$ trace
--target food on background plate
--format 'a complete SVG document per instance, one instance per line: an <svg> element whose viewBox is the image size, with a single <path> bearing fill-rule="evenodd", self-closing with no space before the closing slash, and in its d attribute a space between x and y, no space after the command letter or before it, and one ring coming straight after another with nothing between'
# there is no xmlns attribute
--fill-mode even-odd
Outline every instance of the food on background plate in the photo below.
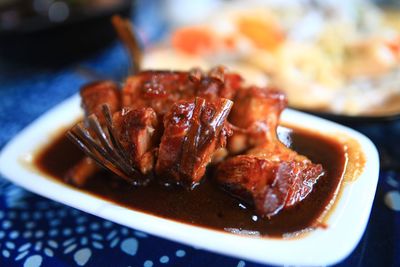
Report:
<svg viewBox="0 0 400 267"><path fill-rule="evenodd" d="M386 110L382 108L389 100L400 96L400 34L395 28L385 23L383 14L377 8L366 2L354 4L336 4L328 2L319 5L305 4L276 4L230 5L210 17L204 24L183 26L174 30L166 44L149 49L143 62L143 68L164 68L168 66L178 69L196 65L208 68L217 64L225 64L235 71L239 71L251 84L275 86L282 89L288 96L290 106L302 109L352 115L378 115ZM385 112L394 112L392 107Z"/></svg>

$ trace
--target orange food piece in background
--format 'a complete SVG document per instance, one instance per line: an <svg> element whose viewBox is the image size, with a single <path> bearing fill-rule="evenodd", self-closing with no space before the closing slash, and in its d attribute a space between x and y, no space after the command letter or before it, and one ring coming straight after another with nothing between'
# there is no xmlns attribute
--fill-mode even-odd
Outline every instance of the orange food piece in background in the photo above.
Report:
<svg viewBox="0 0 400 267"><path fill-rule="evenodd" d="M172 44L175 49L189 54L199 55L200 54L208 54L216 50L217 44L216 36L213 32L206 28L202 27L184 27L176 30L172 37Z"/></svg>
<svg viewBox="0 0 400 267"><path fill-rule="evenodd" d="M400 35L398 36L392 40L386 42L386 44L392 52L396 57L399 61L400 59Z"/></svg>
<svg viewBox="0 0 400 267"><path fill-rule="evenodd" d="M273 21L269 21L265 19L261 20L260 18L242 17L237 22L237 26L240 32L245 36L251 40L257 47L269 50L272 50L278 47L284 40L284 36L282 32L278 27Z"/></svg>
<svg viewBox="0 0 400 267"><path fill-rule="evenodd" d="M223 38L223 40L224 48L228 50L234 50L234 49L236 46L236 41L234 37L232 36L227 36Z"/></svg>

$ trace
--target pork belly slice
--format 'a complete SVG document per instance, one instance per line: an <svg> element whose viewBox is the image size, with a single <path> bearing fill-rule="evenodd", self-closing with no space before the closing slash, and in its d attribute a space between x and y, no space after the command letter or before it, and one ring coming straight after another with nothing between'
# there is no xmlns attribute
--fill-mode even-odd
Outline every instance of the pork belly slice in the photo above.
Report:
<svg viewBox="0 0 400 267"><path fill-rule="evenodd" d="M226 119L233 103L229 100L225 99L219 99L213 102L209 102L202 98L197 97L194 101L182 101L174 105L164 118L164 131L159 148L156 169L159 178L164 180L168 183L179 184L192 188L199 183L206 171L206 167L210 162L214 152L220 147L225 145L227 136L229 133L226 123Z"/></svg>
<svg viewBox="0 0 400 267"><path fill-rule="evenodd" d="M279 123L280 114L287 105L286 97L281 92L268 88L249 87L238 91L232 111L229 117L230 122L236 127L232 136L229 140L228 148L231 154L246 153L231 158L221 163L218 167L216 173L216 180L231 194L249 204L253 205L258 215L266 217L274 216L281 210L297 204L309 195L312 190L313 186L324 173L322 166L313 163L308 159L283 145L278 138L276 130Z"/></svg>
<svg viewBox="0 0 400 267"><path fill-rule="evenodd" d="M240 154L251 148L257 147L257 146L276 141L276 132L275 132L279 122L279 118L281 113L287 105L287 100L285 96L282 92L269 88L261 88L253 86L247 88L243 88L238 91L235 98L233 107L228 119L230 123L235 126L237 130L234 130L233 135L228 141L228 149L231 154Z"/></svg>
<svg viewBox="0 0 400 267"><path fill-rule="evenodd" d="M322 166L318 164L314 164L310 161L306 159L297 161L279 161L248 155L241 155L232 158L220 164L217 170L216 178L223 188L237 198L254 207L258 215L264 217L270 217L276 215L283 209L296 205L309 195L313 188L313 186L324 173Z"/></svg>
<svg viewBox="0 0 400 267"><path fill-rule="evenodd" d="M81 99L81 105L85 113L85 121L91 114L95 114L101 124L103 125L105 121L102 110L103 105L108 105L109 108L112 114L113 113L119 110L121 106L121 93L118 86L115 82L111 81L100 81L91 83L82 87L80 91Z"/></svg>
<svg viewBox="0 0 400 267"><path fill-rule="evenodd" d="M152 108L128 109L124 108L120 111L113 114L113 124L117 138L123 149L130 164L140 171L144 175L149 174L154 170L156 150L161 131L160 126L158 122L157 115Z"/></svg>
<svg viewBox="0 0 400 267"><path fill-rule="evenodd" d="M135 108L144 107L152 107L156 112L161 117L168 113L172 106L180 101L194 101L195 97L200 97L212 102L216 101L220 98L232 99L237 90L240 88L242 81L241 77L237 74L227 72L227 70L221 67L217 67L207 73L203 72L199 69L194 69L189 72L173 71L143 71L127 79L122 90L122 100L123 106Z"/></svg>
<svg viewBox="0 0 400 267"><path fill-rule="evenodd" d="M84 121L87 126L89 126L89 116L94 114L97 118L100 124L104 127L105 119L102 111L103 105L107 105L112 113L120 109L121 103L121 94L117 84L112 81L100 81L88 84L81 88L80 92L81 98L81 105L84 111ZM89 157L85 156L81 161L71 168L66 174L65 179L67 182L81 187L87 184L90 179L89 178L102 169ZM89 132L93 133L90 129Z"/></svg>

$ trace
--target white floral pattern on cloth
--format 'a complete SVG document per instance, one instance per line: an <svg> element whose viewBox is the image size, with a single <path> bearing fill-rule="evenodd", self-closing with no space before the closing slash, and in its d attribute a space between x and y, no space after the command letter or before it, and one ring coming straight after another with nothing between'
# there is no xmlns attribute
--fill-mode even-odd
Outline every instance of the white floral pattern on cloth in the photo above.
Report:
<svg viewBox="0 0 400 267"><path fill-rule="evenodd" d="M119 266L142 266L146 267L165 266L178 266L187 256L188 250L199 250L165 240L149 236L145 233L113 223L28 192L0 178L0 266L21 266L28 267L51 266L101 266L111 261L117 262ZM241 267L247 266L244 261L229 258L230 266ZM223 255L217 257L226 259ZM138 256L139 251L143 254Z"/></svg>
<svg viewBox="0 0 400 267"><path fill-rule="evenodd" d="M132 257L136 255L140 247L140 240L148 238L147 234L106 221L77 210L49 200L39 197L5 181L0 179L0 207L4 208L0 210L0 263L4 260L13 260L16 264L20 263L20 266L31 267L41 266L56 255L62 255L69 256L77 266L84 266L88 264L96 251L107 249L113 249ZM167 263L171 256L178 258L185 257L185 250L177 250L176 255L163 255L158 258L161 263ZM150 260L146 260L143 264L149 266L155 264Z"/></svg>
<svg viewBox="0 0 400 267"><path fill-rule="evenodd" d="M392 188L385 194L384 198L384 202L388 208L389 208L394 211L400 211L400 184L399 179L394 172L389 172L387 176L386 177L386 183Z"/></svg>

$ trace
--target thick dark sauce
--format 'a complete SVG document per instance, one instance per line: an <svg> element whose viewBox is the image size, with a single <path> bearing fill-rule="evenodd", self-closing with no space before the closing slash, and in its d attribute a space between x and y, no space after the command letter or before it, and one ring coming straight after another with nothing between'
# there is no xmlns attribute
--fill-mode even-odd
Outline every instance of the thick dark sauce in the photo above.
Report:
<svg viewBox="0 0 400 267"><path fill-rule="evenodd" d="M178 187L166 187L155 182L145 187L136 188L128 185L123 180L115 178L107 172L98 173L83 190L92 194L130 208L174 220L226 231L278 237L311 228L316 226L316 221L324 211L333 197L340 183L345 164L345 154L343 145L329 138L307 131L297 129L289 132L284 138L289 141L291 148L308 157L315 163L321 163L326 171L326 175L320 178L311 194L297 206L282 212L270 219L263 219L254 215L251 208L247 208L239 202L217 187L210 177L192 191L188 191ZM46 148L37 155L35 163L40 170L62 182L66 171L83 156L82 152L63 135L57 138Z"/></svg>

